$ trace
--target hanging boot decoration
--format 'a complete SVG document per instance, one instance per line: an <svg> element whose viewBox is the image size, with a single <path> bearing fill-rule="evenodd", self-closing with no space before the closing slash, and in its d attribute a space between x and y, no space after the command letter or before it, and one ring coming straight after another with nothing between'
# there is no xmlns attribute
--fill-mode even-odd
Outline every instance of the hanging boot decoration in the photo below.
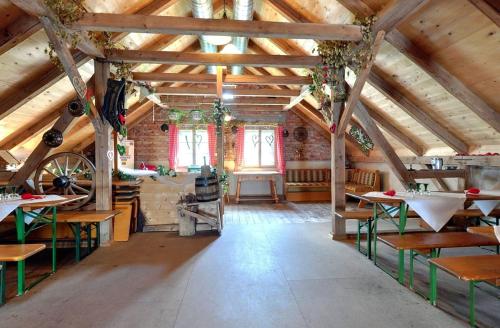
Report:
<svg viewBox="0 0 500 328"><path fill-rule="evenodd" d="M104 100L102 111L102 115L111 125L115 131L121 134L125 134L125 117L126 113L125 104L125 89L126 81L123 79L119 81L108 79L107 85L107 89Z"/></svg>

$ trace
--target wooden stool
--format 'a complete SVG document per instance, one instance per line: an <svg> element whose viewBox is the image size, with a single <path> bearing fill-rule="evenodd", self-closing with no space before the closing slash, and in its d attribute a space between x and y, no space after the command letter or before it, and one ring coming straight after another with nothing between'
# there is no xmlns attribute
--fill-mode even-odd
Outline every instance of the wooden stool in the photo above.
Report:
<svg viewBox="0 0 500 328"><path fill-rule="evenodd" d="M26 259L46 248L45 244L15 244L13 245L0 245L0 263L1 267L0 282L0 305L5 304L6 284L6 262L17 262L18 266L18 295L24 294L25 276L25 272L24 267Z"/></svg>

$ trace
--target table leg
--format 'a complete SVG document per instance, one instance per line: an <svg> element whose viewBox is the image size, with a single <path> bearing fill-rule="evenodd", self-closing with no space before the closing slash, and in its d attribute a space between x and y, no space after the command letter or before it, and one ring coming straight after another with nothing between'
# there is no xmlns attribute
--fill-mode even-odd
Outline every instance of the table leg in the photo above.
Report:
<svg viewBox="0 0 500 328"><path fill-rule="evenodd" d="M398 280L400 284L404 285L405 277L405 250L399 250L398 259Z"/></svg>
<svg viewBox="0 0 500 328"><path fill-rule="evenodd" d="M431 305L435 306L436 305L437 295L437 268L434 264L430 263L429 276L430 283L429 300L431 304ZM436 258L437 256L437 252L435 248L431 249L430 257L432 258Z"/></svg>
<svg viewBox="0 0 500 328"><path fill-rule="evenodd" d="M372 260L372 221L373 220L369 219L367 221L367 253L368 259Z"/></svg>
<svg viewBox="0 0 500 328"><path fill-rule="evenodd" d="M240 200L240 197L241 183L239 176L237 180L236 197L236 204L238 204Z"/></svg>
<svg viewBox="0 0 500 328"><path fill-rule="evenodd" d="M7 268L6 266L6 262L2 261L4 262L0 262L1 267L0 278L0 305L1 305L5 304L6 298L6 272Z"/></svg>
<svg viewBox="0 0 500 328"><path fill-rule="evenodd" d="M472 327L476 327L475 312L475 281L470 281L469 284L469 291L468 295L469 301L469 322Z"/></svg>
<svg viewBox="0 0 500 328"><path fill-rule="evenodd" d="M91 223L87 223L86 227L87 243L87 255L90 255L91 251L92 253L92 249L91 245L92 243L91 232L91 227L92 227Z"/></svg>
<svg viewBox="0 0 500 328"><path fill-rule="evenodd" d="M18 243L23 244L25 243L25 230L24 213L21 208L17 208L15 214L16 212L16 231L17 239ZM23 260L17 262L17 273L18 277L17 286L17 296L23 295L25 288L25 261Z"/></svg>
<svg viewBox="0 0 500 328"><path fill-rule="evenodd" d="M96 248L100 247L100 223L99 221L96 225L96 243L95 248L98 249Z"/></svg>
<svg viewBox="0 0 500 328"><path fill-rule="evenodd" d="M81 257L80 253L81 247L81 224L82 223L78 222L74 224L75 228L75 260L77 263L79 262Z"/></svg>
<svg viewBox="0 0 500 328"><path fill-rule="evenodd" d="M376 266L377 262L377 229L378 217L377 208L378 204L376 203L374 203L373 208L373 261ZM369 233L371 233L370 230Z"/></svg>
<svg viewBox="0 0 500 328"><path fill-rule="evenodd" d="M409 269L410 273L409 280L409 287L410 289L414 289L414 260L415 254L413 249L410 249L410 265Z"/></svg>
<svg viewBox="0 0 500 328"><path fill-rule="evenodd" d="M358 252L361 252L360 239L361 241L360 235L361 237L361 226L362 228L361 221L359 220L357 220L357 230L356 241L356 245Z"/></svg>
<svg viewBox="0 0 500 328"><path fill-rule="evenodd" d="M52 209L52 220L51 224L52 236L52 273L56 273L56 263L57 243L57 210L55 206Z"/></svg>

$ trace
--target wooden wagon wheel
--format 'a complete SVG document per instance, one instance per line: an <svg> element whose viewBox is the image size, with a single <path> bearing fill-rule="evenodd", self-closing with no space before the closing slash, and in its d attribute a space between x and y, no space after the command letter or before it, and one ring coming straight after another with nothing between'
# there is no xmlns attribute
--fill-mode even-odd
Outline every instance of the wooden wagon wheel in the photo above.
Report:
<svg viewBox="0 0 500 328"><path fill-rule="evenodd" d="M96 170L94 165L84 156L75 153L67 152L51 155L40 164L35 173L34 179L35 189L37 193L42 194L71 195L86 195L86 198L61 206L62 210L74 210L86 204L94 197L96 185Z"/></svg>

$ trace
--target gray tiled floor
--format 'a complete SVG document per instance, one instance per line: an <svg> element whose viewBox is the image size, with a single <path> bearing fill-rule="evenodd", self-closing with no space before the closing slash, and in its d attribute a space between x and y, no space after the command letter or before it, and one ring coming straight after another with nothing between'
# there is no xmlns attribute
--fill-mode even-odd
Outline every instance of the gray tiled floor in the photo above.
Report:
<svg viewBox="0 0 500 328"><path fill-rule="evenodd" d="M467 327L466 323L427 303L424 299L400 285L355 250L350 243L333 242L328 235L330 224L326 222L311 222L306 220L302 223L280 223L227 224L222 236L204 235L188 238L160 232L135 234L128 243L115 243L112 247L102 248L79 264L66 267L40 284L25 296L12 299L0 310L0 327L49 327L190 327L374 327ZM254 216L253 223L273 214L272 208L260 213L259 206L253 206L245 216ZM298 213L305 218L323 215L306 204ZM490 296L489 302L499 301ZM234 209L228 208L228 217ZM287 215L291 222L294 216Z"/></svg>

